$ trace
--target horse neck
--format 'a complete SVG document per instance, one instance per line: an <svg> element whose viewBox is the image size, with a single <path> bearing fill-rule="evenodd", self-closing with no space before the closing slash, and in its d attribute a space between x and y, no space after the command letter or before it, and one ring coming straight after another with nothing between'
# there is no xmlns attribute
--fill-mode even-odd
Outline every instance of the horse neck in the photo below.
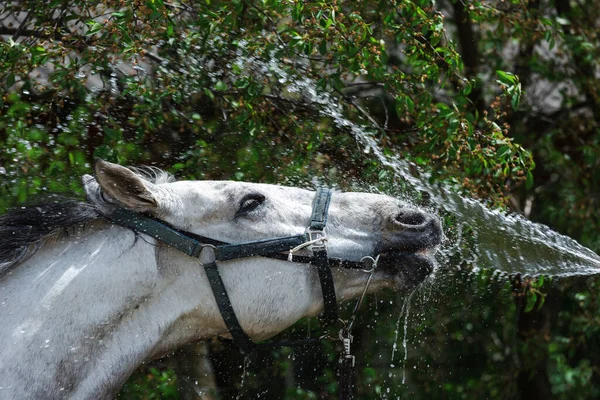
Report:
<svg viewBox="0 0 600 400"><path fill-rule="evenodd" d="M126 379L144 361L165 354L190 341L228 334L200 262L165 245L121 227L99 222L83 231L72 232L68 237L46 241L34 255L1 278L0 329L0 360L16 360L12 363L0 362L0 394L17 398L54 398L64 396L76 398L111 398ZM241 324L250 337L256 340L268 338L284 330L305 315L316 313L322 305L319 287L315 272L292 263L255 258L219 263L224 281Z"/></svg>
<svg viewBox="0 0 600 400"><path fill-rule="evenodd" d="M126 229L97 222L96 227L71 233L68 237L48 241L30 258L1 278L0 331L0 360L0 378L1 396L15 394L14 398L56 398L62 396L77 398L96 398L111 397L113 393L139 364L169 346L163 343L163 339L187 311L157 267L155 249L152 243ZM187 341L185 330L173 340Z"/></svg>

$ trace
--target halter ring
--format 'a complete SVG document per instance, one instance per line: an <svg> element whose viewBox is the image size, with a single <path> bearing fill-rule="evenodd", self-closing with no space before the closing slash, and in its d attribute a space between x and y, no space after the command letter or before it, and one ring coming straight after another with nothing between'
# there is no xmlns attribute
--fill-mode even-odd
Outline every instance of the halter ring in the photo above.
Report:
<svg viewBox="0 0 600 400"><path fill-rule="evenodd" d="M376 268L377 267L380 256L380 254L374 258L370 256L366 256L360 259L360 262L370 261L372 266L368 269L362 269L363 272L368 273L373 273Z"/></svg>
<svg viewBox="0 0 600 400"><path fill-rule="evenodd" d="M202 247L202 249L198 258L200 259L201 264L208 264L214 262L215 262L216 256L215 257L216 246L215 246L211 244L202 244L201 249Z"/></svg>

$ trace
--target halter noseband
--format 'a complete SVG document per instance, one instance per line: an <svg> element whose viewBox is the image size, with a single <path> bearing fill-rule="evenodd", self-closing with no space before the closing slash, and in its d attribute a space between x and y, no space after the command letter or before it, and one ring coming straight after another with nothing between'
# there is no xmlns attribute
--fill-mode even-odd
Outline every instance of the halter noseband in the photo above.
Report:
<svg viewBox="0 0 600 400"><path fill-rule="evenodd" d="M325 242L327 239L324 232L326 226L332 191L326 188L319 188L314 199L310 225L305 234L234 244L230 244L176 229L165 222L122 208L116 208L105 216L119 225L147 234L193 257L199 258L204 267L221 315L235 343L244 354L250 354L256 346L243 330L236 316L222 279L216 262L248 257L259 256L280 259L291 259L294 251L308 246L313 252L313 256L294 256L293 262L308 263L316 267L321 286L324 304L324 311L320 318L324 324L328 324L337 321L337 303L331 270L331 266L340 266L348 268L362 268L364 264L345 260L328 258ZM281 253L289 251L289 256Z"/></svg>

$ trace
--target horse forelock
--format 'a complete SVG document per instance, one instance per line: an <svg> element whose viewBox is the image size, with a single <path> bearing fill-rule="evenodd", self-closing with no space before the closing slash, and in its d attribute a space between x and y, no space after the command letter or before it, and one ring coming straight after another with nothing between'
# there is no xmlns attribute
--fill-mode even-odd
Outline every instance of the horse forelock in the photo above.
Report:
<svg viewBox="0 0 600 400"><path fill-rule="evenodd" d="M141 166L139 167L127 167L132 171L143 179L151 183L155 184L170 183L176 181L173 175L159 168L150 166Z"/></svg>

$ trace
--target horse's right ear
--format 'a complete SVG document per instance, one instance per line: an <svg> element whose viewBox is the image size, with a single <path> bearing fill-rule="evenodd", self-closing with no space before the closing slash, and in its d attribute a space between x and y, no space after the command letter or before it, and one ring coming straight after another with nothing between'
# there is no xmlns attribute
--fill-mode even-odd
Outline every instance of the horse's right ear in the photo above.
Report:
<svg viewBox="0 0 600 400"><path fill-rule="evenodd" d="M128 208L138 211L155 212L158 205L156 197L158 193L158 188L153 184L143 179L129 169L119 165L97 159L94 164L94 168L96 180L103 193L122 205Z"/></svg>
<svg viewBox="0 0 600 400"><path fill-rule="evenodd" d="M88 201L95 204L101 201L101 189L96 179L92 176L88 174L84 174L82 177L82 182L86 197Z"/></svg>

